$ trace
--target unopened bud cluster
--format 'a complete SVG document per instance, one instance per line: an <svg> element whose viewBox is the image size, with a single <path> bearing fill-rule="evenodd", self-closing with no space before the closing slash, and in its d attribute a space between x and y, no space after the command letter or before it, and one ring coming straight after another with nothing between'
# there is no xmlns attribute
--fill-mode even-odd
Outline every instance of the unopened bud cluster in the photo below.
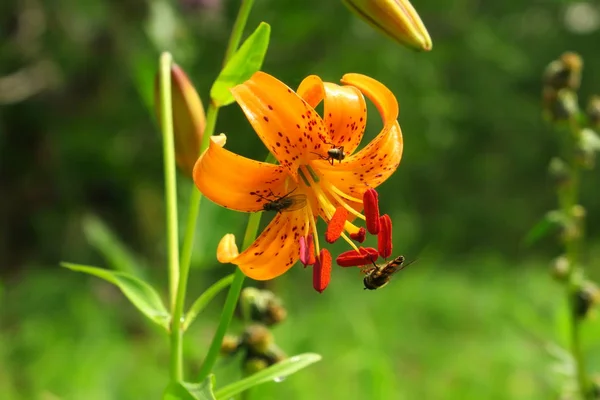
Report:
<svg viewBox="0 0 600 400"><path fill-rule="evenodd" d="M243 290L240 297L239 308L242 319L247 325L240 336L226 335L221 346L221 354L226 355L232 355L243 351L242 367L245 373L249 375L259 371L287 358L286 354L278 347L270 330L272 326L285 320L287 312L283 306L281 300L270 291L248 287Z"/></svg>

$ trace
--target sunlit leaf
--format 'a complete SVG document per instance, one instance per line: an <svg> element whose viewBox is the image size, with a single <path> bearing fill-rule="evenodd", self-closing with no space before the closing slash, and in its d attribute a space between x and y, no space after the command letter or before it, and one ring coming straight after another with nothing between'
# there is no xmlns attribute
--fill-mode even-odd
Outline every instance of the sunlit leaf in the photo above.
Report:
<svg viewBox="0 0 600 400"><path fill-rule="evenodd" d="M537 223L533 226L527 234L523 241L525 246L530 246L544 237L554 232L565 222L564 217L562 213L558 211L550 211Z"/></svg>
<svg viewBox="0 0 600 400"><path fill-rule="evenodd" d="M202 293L192 305L189 310L186 314L183 326L183 329L186 330L196 317L217 294L222 290L230 285L234 279L234 275L230 274L215 283Z"/></svg>
<svg viewBox="0 0 600 400"><path fill-rule="evenodd" d="M100 219L93 215L88 215L83 220L83 231L88 243L97 249L102 254L113 269L127 273L136 274L141 270L140 263L132 252L125 246L114 232Z"/></svg>
<svg viewBox="0 0 600 400"><path fill-rule="evenodd" d="M214 400L216 399L213 393L214 381L214 375L210 374L202 383L177 382L173 382L169 384L164 393L163 400Z"/></svg>
<svg viewBox="0 0 600 400"><path fill-rule="evenodd" d="M218 400L225 400L229 399L233 396L255 386L268 382L275 381L279 381L296 372L318 361L322 358L319 354L311 353L304 353L279 362L242 380L238 381L218 390L215 394Z"/></svg>
<svg viewBox="0 0 600 400"><path fill-rule="evenodd" d="M61 266L72 270L86 273L103 279L117 286L136 308L151 320L168 330L170 315L157 292L147 283L137 278L126 273L88 266L62 262Z"/></svg>
<svg viewBox="0 0 600 400"><path fill-rule="evenodd" d="M234 102L234 98L230 92L231 88L246 81L256 72L261 68L268 47L270 34L270 25L266 23L262 22L254 32L253 32L241 46L220 73L213 85L210 93L212 101L218 106L225 106Z"/></svg>

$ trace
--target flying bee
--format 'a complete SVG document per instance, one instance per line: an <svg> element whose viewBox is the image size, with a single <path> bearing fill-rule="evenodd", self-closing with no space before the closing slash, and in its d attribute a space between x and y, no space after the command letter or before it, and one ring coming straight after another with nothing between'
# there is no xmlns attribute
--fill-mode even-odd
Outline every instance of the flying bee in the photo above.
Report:
<svg viewBox="0 0 600 400"><path fill-rule="evenodd" d="M291 191L283 196L277 197L271 190L269 196L271 197L275 197L275 200L272 200L257 193L254 194L262 199L267 200L263 205L263 211L274 211L278 213L286 211L286 212L299 210L306 206L307 202L307 196L304 194L300 194L292 195L296 188Z"/></svg>
<svg viewBox="0 0 600 400"><path fill-rule="evenodd" d="M391 278L396 272L400 271L410 265L412 262L405 264L405 258L401 255L383 265L378 265L373 262L373 266L369 266L362 269L366 275L363 280L365 290L375 290L384 287L390 282Z"/></svg>
<svg viewBox="0 0 600 400"><path fill-rule="evenodd" d="M321 158L328 161L332 166L337 159L340 163L345 157L344 146L340 146L338 147L332 144L330 145L334 146L327 151L328 156L327 157L323 156L322 155L317 153L312 154L316 154ZM329 144L331 143L327 143L325 144Z"/></svg>

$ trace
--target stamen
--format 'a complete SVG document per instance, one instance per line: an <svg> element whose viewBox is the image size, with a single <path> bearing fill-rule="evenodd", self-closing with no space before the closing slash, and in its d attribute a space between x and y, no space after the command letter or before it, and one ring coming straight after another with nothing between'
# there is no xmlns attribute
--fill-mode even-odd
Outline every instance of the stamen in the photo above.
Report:
<svg viewBox="0 0 600 400"><path fill-rule="evenodd" d="M339 239L344 229L344 225L348 217L348 211L342 207L338 207L335 211L327 227L325 235L326 241L329 243L333 243Z"/></svg>
<svg viewBox="0 0 600 400"><path fill-rule="evenodd" d="M312 233L311 235L310 233L307 238L307 242L308 260L308 265L314 265L316 261L315 248L315 244Z"/></svg>
<svg viewBox="0 0 600 400"><path fill-rule="evenodd" d="M378 202L378 194L374 189L370 188L365 191L363 197L364 211L366 219L366 224L368 232L374 235L378 234L380 229L379 207Z"/></svg>
<svg viewBox="0 0 600 400"><path fill-rule="evenodd" d="M298 173L301 178L307 187L310 187L310 183L302 170L302 167L301 167L299 168L298 169Z"/></svg>
<svg viewBox="0 0 600 400"><path fill-rule="evenodd" d="M308 263L308 247L306 242L306 238L302 235L299 239L299 258L301 262L305 267Z"/></svg>
<svg viewBox="0 0 600 400"><path fill-rule="evenodd" d="M379 255L377 249L369 247L365 248L361 247L358 252L354 250L352 250L342 253L336 258L336 262L339 266L344 267L351 267L367 265L372 263L376 261Z"/></svg>
<svg viewBox="0 0 600 400"><path fill-rule="evenodd" d="M300 256L300 260L306 269L306 266L315 264L316 260L314 249L314 243L313 236L314 235L310 234L305 237L301 236L299 240L300 250L299 248Z"/></svg>
<svg viewBox="0 0 600 400"><path fill-rule="evenodd" d="M350 236L351 239L356 241L360 243L363 243L366 237L366 231L364 227L360 227L359 231L356 233L351 233Z"/></svg>
<svg viewBox="0 0 600 400"><path fill-rule="evenodd" d="M313 269L313 286L315 290L321 293L325 290L328 285L330 281L331 273L332 259L331 255L327 249L322 249L319 258L316 262Z"/></svg>
<svg viewBox="0 0 600 400"><path fill-rule="evenodd" d="M355 216L361 219L365 220L365 216L364 216L349 205L339 196L333 191L330 191L329 194L330 194L349 212Z"/></svg>
<svg viewBox="0 0 600 400"><path fill-rule="evenodd" d="M311 177L315 183L317 183L321 180L320 179L317 173L312 169L310 165L305 165L305 167L308 171L311 176Z"/></svg>
<svg viewBox="0 0 600 400"><path fill-rule="evenodd" d="M345 233L342 233L341 236L355 251L359 251L359 249L350 239Z"/></svg>
<svg viewBox="0 0 600 400"><path fill-rule="evenodd" d="M392 240L392 227L391 218L386 213L379 218L381 228L378 235L378 248L380 257L387 258L391 256L392 252L393 245Z"/></svg>
<svg viewBox="0 0 600 400"><path fill-rule="evenodd" d="M328 184L328 189L333 192L342 197L348 199L346 200L352 201L358 203L362 203L362 200L349 195L345 193L332 184Z"/></svg>
<svg viewBox="0 0 600 400"><path fill-rule="evenodd" d="M318 254L320 250L318 238L318 234L314 217L311 207L310 206L305 208L308 214L308 218L310 227L312 231L314 247L313 247L316 251ZM315 254L315 251L313 251L313 254Z"/></svg>

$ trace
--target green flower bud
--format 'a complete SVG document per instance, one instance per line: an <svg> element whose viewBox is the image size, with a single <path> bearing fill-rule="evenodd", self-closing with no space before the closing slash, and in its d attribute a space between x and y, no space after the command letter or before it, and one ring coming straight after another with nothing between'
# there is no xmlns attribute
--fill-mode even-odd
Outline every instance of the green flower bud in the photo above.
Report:
<svg viewBox="0 0 600 400"><path fill-rule="evenodd" d="M586 112L590 125L595 128L600 128L600 96L595 95L590 97L586 110Z"/></svg>
<svg viewBox="0 0 600 400"><path fill-rule="evenodd" d="M376 29L403 45L419 50L429 51L432 47L432 42L427 30L415 9L408 0L343 0L343 3L353 12Z"/></svg>
<svg viewBox="0 0 600 400"><path fill-rule="evenodd" d="M174 139L176 162L179 168L188 175L192 177L192 171L199 154L202 137L206 124L204 108L196 90L182 69L173 62L171 69L171 90L173 117ZM155 80L155 108L159 124L161 120L160 89L158 75Z"/></svg>

